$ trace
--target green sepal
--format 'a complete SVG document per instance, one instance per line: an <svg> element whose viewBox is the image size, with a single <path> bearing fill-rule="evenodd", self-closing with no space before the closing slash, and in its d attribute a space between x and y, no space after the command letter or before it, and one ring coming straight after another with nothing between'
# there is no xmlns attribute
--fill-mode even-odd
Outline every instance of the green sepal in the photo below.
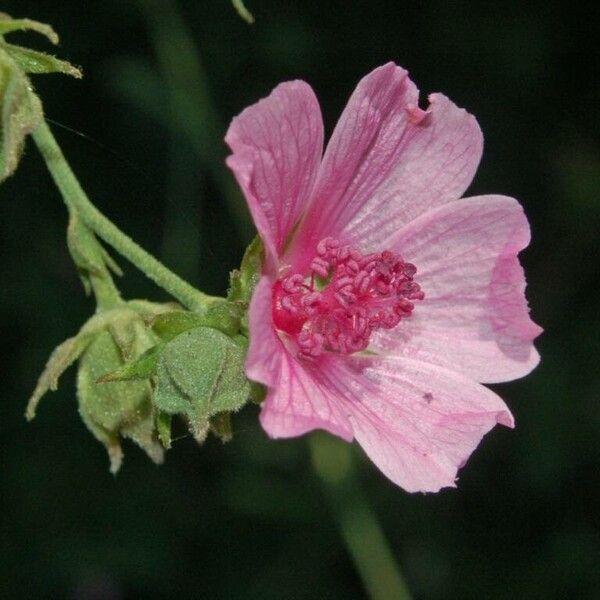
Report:
<svg viewBox="0 0 600 600"><path fill-rule="evenodd" d="M244 351L223 333L210 327L197 327L183 333L166 344L157 363L156 376L157 382L154 395L154 403L160 410L170 414L179 414L186 417L195 438L200 442L204 441L209 428L209 419L220 413L239 410L249 399L250 385L244 374Z"/></svg>
<svg viewBox="0 0 600 600"><path fill-rule="evenodd" d="M159 439L163 446L167 450L171 448L171 433L172 415L169 414L159 410L158 409L156 417L156 427Z"/></svg>
<svg viewBox="0 0 600 600"><path fill-rule="evenodd" d="M231 441L233 437L233 433L231 419L231 412L224 412L213 416L210 420L210 431L224 443Z"/></svg>
<svg viewBox="0 0 600 600"><path fill-rule="evenodd" d="M79 79L83 76L81 70L70 63L59 59L52 55L24 47L6 43L1 43L1 47L10 55L25 73L36 74L62 73Z"/></svg>
<svg viewBox="0 0 600 600"><path fill-rule="evenodd" d="M0 183L12 174L18 165L26 136L32 132L43 120L43 110L39 98L32 92L28 79L13 59L1 46L0 49Z"/></svg>
<svg viewBox="0 0 600 600"><path fill-rule="evenodd" d="M50 25L27 19L13 19L5 13L0 13L0 182L10 176L16 169L23 149L25 138L43 121L43 109L40 101L34 92L26 73L41 73L60 72L81 78L81 72L75 67L48 54L4 42L3 35L11 32L32 30L44 35L54 44L58 43L58 37Z"/></svg>
<svg viewBox="0 0 600 600"><path fill-rule="evenodd" d="M257 382L250 381L250 389L249 400L255 404L260 405L264 401L267 392L267 388L263 385Z"/></svg>
<svg viewBox="0 0 600 600"><path fill-rule="evenodd" d="M127 305L135 311L143 320L149 326L155 318L159 315L177 310L181 310L181 306L175 302L157 303L141 299L127 300Z"/></svg>
<svg viewBox="0 0 600 600"><path fill-rule="evenodd" d="M96 336L84 353L80 361L77 380L77 390L80 414L91 432L106 446L111 464L111 472L116 472L121 467L122 453L116 451L119 435L131 439L139 445L155 463L163 462L164 452L155 429L155 412L151 401L152 389L148 381L96 383L100 376L108 371L113 371L122 364L122 356L119 347L110 332L106 330Z"/></svg>
<svg viewBox="0 0 600 600"><path fill-rule="evenodd" d="M89 333L81 333L66 340L57 347L52 353L38 381L33 393L28 402L25 415L28 420L32 420L35 416L37 407L44 394L48 391L57 391L59 377L79 358L93 337L93 332Z"/></svg>
<svg viewBox="0 0 600 600"><path fill-rule="evenodd" d="M28 419L33 419L38 402L46 391L56 389L59 376L79 358L78 381L79 412L84 422L95 437L104 444L108 452L112 471L116 472L120 466L123 455L120 445L120 437L130 438L136 443L157 463L163 460L163 445L167 446L170 439L166 423L161 421L152 401L152 383L147 377L131 378L121 381L98 382L108 373L114 373L122 369L126 361L135 364L140 356L148 356L160 343L157 337L146 325L146 321L166 310L171 310L173 305L162 305L138 300L120 304L117 308L99 312L84 325L76 336L65 341L53 352L40 378L28 405L26 415Z"/></svg>
<svg viewBox="0 0 600 600"><path fill-rule="evenodd" d="M25 18L23 19L14 19L5 13L0 13L0 36L14 31L34 31L43 35L53 44L55 45L59 43L59 37L50 25Z"/></svg>
<svg viewBox="0 0 600 600"><path fill-rule="evenodd" d="M119 381L141 380L148 379L155 374L157 362L161 351L162 351L163 345L159 343L146 351L136 359L127 363L117 370L105 374L98 379L98 383L103 383Z"/></svg>
<svg viewBox="0 0 600 600"><path fill-rule="evenodd" d="M113 319L107 324L107 328L119 348L123 362L130 362L135 360L158 343L156 337L138 314L127 307L127 309L118 311Z"/></svg>
<svg viewBox="0 0 600 600"><path fill-rule="evenodd" d="M185 332L205 324L203 316L193 312L180 310L178 311L173 311L158 315L152 320L151 325L153 331L163 342L168 342Z"/></svg>
<svg viewBox="0 0 600 600"><path fill-rule="evenodd" d="M223 300L213 303L203 314L181 310L167 312L157 316L151 323L152 330L164 341L168 342L185 332L198 327L208 327L216 329L231 337L239 331L243 308L238 305Z"/></svg>
<svg viewBox="0 0 600 600"><path fill-rule="evenodd" d="M240 329L240 323L244 313L244 308L238 303L234 303L224 300L213 303L208 309L204 316L205 327L211 327L220 331L231 337L236 335Z"/></svg>
<svg viewBox="0 0 600 600"><path fill-rule="evenodd" d="M255 287L259 280L264 258L264 250L262 242L259 236L256 236L246 250L239 269L235 270L230 273L230 287L227 298L233 302L237 302L248 303L249 302Z"/></svg>
<svg viewBox="0 0 600 600"><path fill-rule="evenodd" d="M94 275L101 278L108 276L108 269L119 276L123 275L121 269L104 248L95 235L83 222L74 211L70 211L67 232L67 245L72 258L77 268L87 294L91 292L90 276Z"/></svg>

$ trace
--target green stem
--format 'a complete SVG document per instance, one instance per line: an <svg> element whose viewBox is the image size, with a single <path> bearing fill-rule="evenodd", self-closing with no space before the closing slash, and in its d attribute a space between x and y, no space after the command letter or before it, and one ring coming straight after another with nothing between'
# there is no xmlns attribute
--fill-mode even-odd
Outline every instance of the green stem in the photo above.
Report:
<svg viewBox="0 0 600 600"><path fill-rule="evenodd" d="M359 573L370 598L374 600L410 600L411 596L378 520L364 496L352 464L352 449L350 445L323 434L314 434L309 440L309 444L313 465L322 482L345 545Z"/></svg>
<svg viewBox="0 0 600 600"><path fill-rule="evenodd" d="M85 224L101 238L131 262L149 278L168 292L182 304L192 310L202 312L216 299L201 292L172 272L120 230L93 205L80 185L63 154L46 122L42 122L32 134L33 138L45 161L48 168L68 207L78 213Z"/></svg>
<svg viewBox="0 0 600 600"><path fill-rule="evenodd" d="M108 310L123 302L119 292L113 281L112 276L108 273L106 273L101 276L94 274L90 274L90 281L96 300L98 310Z"/></svg>

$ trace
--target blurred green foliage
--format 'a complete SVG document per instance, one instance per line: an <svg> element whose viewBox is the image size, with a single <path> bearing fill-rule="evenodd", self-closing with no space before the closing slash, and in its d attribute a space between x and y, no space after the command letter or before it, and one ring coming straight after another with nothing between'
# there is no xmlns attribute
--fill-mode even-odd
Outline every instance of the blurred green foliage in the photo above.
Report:
<svg viewBox="0 0 600 600"><path fill-rule="evenodd" d="M60 55L83 67L84 80L36 79L48 116L66 128L52 127L91 199L132 236L205 291L222 294L253 233L239 195L222 161L227 152L221 140L231 117L285 79L304 78L317 90L329 132L357 80L373 67L391 59L408 68L423 92L442 91L477 115L486 138L486 153L470 193L502 192L520 198L532 222L533 244L522 256L529 276L528 294L535 318L546 330L538 345L544 362L528 379L496 387L515 412L518 428L490 433L461 475L459 488L428 496L407 496L363 460L357 472L416 598L593 598L600 588L600 509L599 297L600 207L599 15L572 2L397 2L382 0L322 3L258 1L246 3L257 21L250 27L225 0L166 2L156 0L46 3L23 0L3 2L2 11L51 23L62 36ZM224 446L214 438L200 449L185 431L173 432L173 447L160 469L133 447L119 476L109 475L103 448L92 440L77 416L73 373L65 375L60 391L49 396L31 425L23 417L25 403L52 347L77 331L94 306L83 294L65 244L66 211L31 143L17 173L0 187L2 398L2 522L0 596L10 598L360 598L365 594L328 509L304 440L269 442L261 431L253 406L234 416L235 438ZM167 298L126 264L125 295L163 301Z"/></svg>

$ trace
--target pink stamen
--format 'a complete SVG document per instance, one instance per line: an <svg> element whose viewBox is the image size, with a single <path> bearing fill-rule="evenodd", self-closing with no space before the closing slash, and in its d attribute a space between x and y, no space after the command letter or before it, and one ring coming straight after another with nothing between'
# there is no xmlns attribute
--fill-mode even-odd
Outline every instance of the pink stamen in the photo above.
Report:
<svg viewBox="0 0 600 600"><path fill-rule="evenodd" d="M307 275L289 274L278 279L273 288L273 304L272 312L274 325L296 342L299 358L312 361L326 351L348 354L367 349L371 333L377 329L390 329L396 327L402 319L410 317L414 309L414 302L424 298L424 293L413 279L417 271L415 266L388 250L376 254L364 255L348 245L342 245L335 238L324 238L317 246L317 254L310 264L310 271ZM315 276L327 280L324 287L316 288Z"/></svg>

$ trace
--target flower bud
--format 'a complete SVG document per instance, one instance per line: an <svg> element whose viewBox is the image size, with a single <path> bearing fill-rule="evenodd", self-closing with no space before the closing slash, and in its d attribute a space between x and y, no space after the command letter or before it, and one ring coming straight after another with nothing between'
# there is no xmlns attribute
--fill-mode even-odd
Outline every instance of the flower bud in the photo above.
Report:
<svg viewBox="0 0 600 600"><path fill-rule="evenodd" d="M51 26L27 19L13 19L5 13L0 13L0 182L10 176L17 168L26 137L41 123L44 117L41 102L34 92L26 73L38 74L43 73L59 72L81 78L81 72L75 67L48 54L4 42L4 35L16 31L32 30L44 35L54 44L58 43L58 37Z"/></svg>
<svg viewBox="0 0 600 600"><path fill-rule="evenodd" d="M164 451L159 439L157 428L158 412L152 401L153 390L149 379L113 381L105 376L119 370L127 363L134 361L156 345L158 337L147 325L147 321L173 307L141 301L131 301L113 309L101 312L90 319L76 336L65 341L53 352L30 400L26 415L28 419L33 418L37 404L46 391L56 389L59 376L78 359L77 391L79 411L83 421L96 438L105 445L109 455L111 473L119 471L123 455L119 438L129 438L139 445L154 462L159 463L163 460Z"/></svg>

